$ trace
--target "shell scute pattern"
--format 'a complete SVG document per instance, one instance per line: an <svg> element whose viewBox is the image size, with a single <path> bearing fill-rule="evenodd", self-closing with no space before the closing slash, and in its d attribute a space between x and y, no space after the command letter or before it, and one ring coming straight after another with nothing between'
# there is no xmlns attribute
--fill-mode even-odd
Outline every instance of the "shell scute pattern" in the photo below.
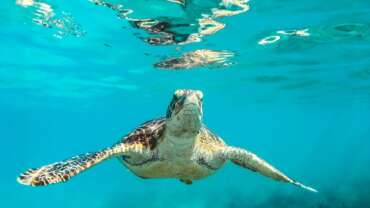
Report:
<svg viewBox="0 0 370 208"><path fill-rule="evenodd" d="M221 145L225 145L225 142L218 136L212 132L211 132L204 124L201 132L200 139L202 143L212 144L213 143Z"/></svg>
<svg viewBox="0 0 370 208"><path fill-rule="evenodd" d="M196 144L195 142L196 161L198 164L212 171L215 171L224 165L225 159L219 156L224 153L223 152L225 149L226 145L224 141L219 137L213 133L204 125L203 125L197 139Z"/></svg>
<svg viewBox="0 0 370 208"><path fill-rule="evenodd" d="M165 125L165 118L159 118L161 119L156 119L146 122L141 125L131 133L124 137L121 141L122 142L126 144L134 144L132 145L138 144L142 145L144 148L148 148L152 150L157 146L158 142L162 135L164 131Z"/></svg>

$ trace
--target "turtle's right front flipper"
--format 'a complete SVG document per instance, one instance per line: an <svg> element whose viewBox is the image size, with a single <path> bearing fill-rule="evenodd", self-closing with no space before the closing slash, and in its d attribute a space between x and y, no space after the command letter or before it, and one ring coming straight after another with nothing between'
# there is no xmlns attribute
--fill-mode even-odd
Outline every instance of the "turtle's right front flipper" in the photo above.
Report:
<svg viewBox="0 0 370 208"><path fill-rule="evenodd" d="M120 155L124 153L127 149L123 143L112 148L107 148L100 151L89 153L82 154L68 159L41 167L36 169L30 169L20 175L17 179L18 182L25 185L36 186L44 186L55 183L64 182L68 180L72 177L85 170L97 164L114 156Z"/></svg>
<svg viewBox="0 0 370 208"><path fill-rule="evenodd" d="M276 168L271 165L267 162L256 155L244 149L233 147L228 147L224 152L225 159L230 159L233 163L248 169L254 171L278 181L290 183L307 190L313 192L317 192L317 190L311 187L304 185L293 179L287 176Z"/></svg>

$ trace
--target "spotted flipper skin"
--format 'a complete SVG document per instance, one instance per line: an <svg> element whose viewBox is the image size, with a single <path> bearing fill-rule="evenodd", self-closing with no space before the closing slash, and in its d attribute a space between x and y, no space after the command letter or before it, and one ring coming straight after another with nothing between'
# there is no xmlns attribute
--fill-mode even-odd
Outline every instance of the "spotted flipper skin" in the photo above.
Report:
<svg viewBox="0 0 370 208"><path fill-rule="evenodd" d="M264 160L260 158L256 155L255 154L243 149L234 147L228 147L226 151L225 150L225 155L226 159L229 159L235 164L261 174L268 177L278 181L290 183L307 190L313 192L318 192L315 189L304 185L290 178L276 168L274 167Z"/></svg>
<svg viewBox="0 0 370 208"><path fill-rule="evenodd" d="M18 182L25 185L36 186L44 186L55 183L64 182L68 180L72 177L85 170L111 157L114 153L112 149L104 149L104 150L91 153L87 153L76 156L62 161L51 164L35 169L30 169L20 175L17 179Z"/></svg>

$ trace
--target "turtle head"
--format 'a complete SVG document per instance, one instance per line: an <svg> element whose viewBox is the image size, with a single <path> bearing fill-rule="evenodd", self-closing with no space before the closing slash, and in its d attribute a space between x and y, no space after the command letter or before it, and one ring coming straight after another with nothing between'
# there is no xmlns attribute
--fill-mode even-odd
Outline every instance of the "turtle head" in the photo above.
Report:
<svg viewBox="0 0 370 208"><path fill-rule="evenodd" d="M169 133L178 136L183 136L197 134L201 128L203 112L202 111L202 105L203 93L198 90L176 90L174 94L171 102L167 109L166 120L166 128Z"/></svg>

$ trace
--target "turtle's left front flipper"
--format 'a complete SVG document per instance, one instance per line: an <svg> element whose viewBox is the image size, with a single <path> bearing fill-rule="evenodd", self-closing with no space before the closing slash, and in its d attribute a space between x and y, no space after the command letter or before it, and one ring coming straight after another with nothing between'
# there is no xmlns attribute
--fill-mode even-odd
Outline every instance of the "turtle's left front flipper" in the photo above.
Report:
<svg viewBox="0 0 370 208"><path fill-rule="evenodd" d="M233 163L243 167L259 173L263 175L271 178L278 181L290 183L305 189L309 191L316 192L317 192L317 190L308 186L306 186L290 178L274 167L267 162L260 158L256 155L246 150L240 148L232 147L227 147L227 148L224 153L224 155L226 159L230 159Z"/></svg>
<svg viewBox="0 0 370 208"><path fill-rule="evenodd" d="M18 182L24 185L37 186L44 186L55 183L64 182L68 180L72 177L85 170L105 160L124 152L124 146L122 145L120 146L118 145L112 148L107 148L100 151L82 154L62 161L43 166L39 168L35 169L30 169L20 175L17 179Z"/></svg>

